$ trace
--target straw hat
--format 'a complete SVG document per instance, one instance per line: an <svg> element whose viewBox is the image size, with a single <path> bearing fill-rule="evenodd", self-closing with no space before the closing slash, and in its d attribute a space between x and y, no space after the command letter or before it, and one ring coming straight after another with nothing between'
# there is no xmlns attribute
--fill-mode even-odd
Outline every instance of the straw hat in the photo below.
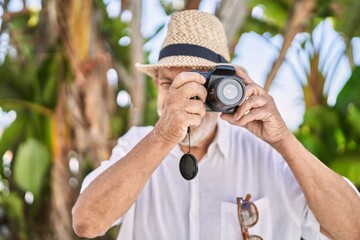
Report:
<svg viewBox="0 0 360 240"><path fill-rule="evenodd" d="M178 12L172 14L168 26L168 31L160 52L158 62L154 64L142 64L138 63L135 65L138 70L152 77L156 76L156 70L162 67L190 67L196 69L208 69L220 64L228 63L230 60L230 56L227 44L226 34L223 26L219 19L213 15L208 13L196 10L186 10Z"/></svg>

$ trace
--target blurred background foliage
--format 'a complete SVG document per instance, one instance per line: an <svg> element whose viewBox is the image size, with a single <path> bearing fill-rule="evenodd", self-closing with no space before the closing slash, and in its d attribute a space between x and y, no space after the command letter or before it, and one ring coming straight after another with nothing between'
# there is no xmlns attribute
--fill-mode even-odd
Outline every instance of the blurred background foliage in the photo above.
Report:
<svg viewBox="0 0 360 240"><path fill-rule="evenodd" d="M85 175L99 164L101 160L108 158L117 138L133 125L148 125L156 123L156 90L151 80L135 71L133 63L149 61L149 52L144 51L142 46L156 37L165 25L161 25L152 36L144 38L140 31L143 7L141 0L123 1L93 0L89 1L54 0L40 1L40 7L35 9L29 6L28 1L0 0L0 53L3 58L0 63L0 118L11 120L0 129L0 155L2 159L2 169L0 179L0 239L77 239L71 228L71 209L78 194L81 183ZM215 13L222 21L229 36L229 45L233 55L242 33L254 31L261 37L267 34L282 36L283 42L276 58L269 65L270 69L264 87L269 89L278 71L286 59L288 50L299 33L307 33L300 46L305 51L309 66L300 69L307 78L300 83L303 87L303 101L306 107L302 123L294 133L310 151L336 172L348 178L359 188L360 182L360 66L356 66L351 41L360 34L360 0L223 0L217 2ZM352 74L340 92L334 105L329 106L327 86L334 83L333 72L321 63L320 58L326 58L332 49L325 51L313 40L313 31L324 19L330 19L346 48L329 64L333 70L344 56L350 64ZM167 16L176 10L197 8L206 1L194 0L158 1ZM107 10L110 4L118 4L121 13L117 16L110 16ZM118 231L116 227L97 239L115 239ZM10 8L16 2L23 7L15 11ZM251 14L260 9L262 16Z"/></svg>

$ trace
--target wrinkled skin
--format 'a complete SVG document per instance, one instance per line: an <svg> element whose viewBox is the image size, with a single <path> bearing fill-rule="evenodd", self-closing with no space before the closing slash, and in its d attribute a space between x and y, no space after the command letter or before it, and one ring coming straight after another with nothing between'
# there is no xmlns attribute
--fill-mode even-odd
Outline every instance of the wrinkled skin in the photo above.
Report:
<svg viewBox="0 0 360 240"><path fill-rule="evenodd" d="M206 112L204 104L207 94L206 88L202 85L205 83L205 78L199 74L194 72L190 72L182 68L166 68L158 70L158 77L154 80L158 89L158 109L160 118L156 126L157 132L163 136L166 140L171 142L175 140L183 144L187 144L186 132L188 126L192 126L191 135L192 145L195 145L211 135L215 130L218 113L210 112ZM240 104L236 112L231 114L221 114L221 118L227 121L231 124L245 127L257 136L271 144L276 144L281 138L290 133L279 113L275 105L273 98L262 88L253 82L244 70L239 67L236 70L236 74L243 79L246 85L246 94L245 101ZM189 99L195 96L199 99Z"/></svg>
<svg viewBox="0 0 360 240"><path fill-rule="evenodd" d="M207 94L206 88L202 85L205 83L205 78L199 74L194 72L184 72L184 68L165 69L160 70L158 76L155 81L158 89L158 112L160 117L155 127L156 131L164 137L167 141L171 142L176 141L183 145L188 145L187 130L188 126L191 126L191 145L196 146L215 131L217 120L219 113L211 112L206 112L204 104ZM197 95L198 99L189 99Z"/></svg>
<svg viewBox="0 0 360 240"><path fill-rule="evenodd" d="M272 145L276 144L283 138L287 136L285 135L291 134L281 116L272 97L262 88L251 80L247 73L239 67L236 70L237 75L243 79L246 85L246 92L245 101L241 103L235 114L222 114L221 118L227 121L231 124L245 127L246 128L255 135Z"/></svg>

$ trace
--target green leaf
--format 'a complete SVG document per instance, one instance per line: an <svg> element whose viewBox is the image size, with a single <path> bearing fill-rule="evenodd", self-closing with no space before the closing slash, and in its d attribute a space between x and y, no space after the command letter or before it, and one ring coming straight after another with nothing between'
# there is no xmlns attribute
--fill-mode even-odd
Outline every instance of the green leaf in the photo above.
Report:
<svg viewBox="0 0 360 240"><path fill-rule="evenodd" d="M42 182L48 170L50 162L50 156L49 151L44 144L35 139L29 138L25 143L21 144L17 151L15 159L14 172L14 179L17 185L25 191L29 191L32 192L36 199L39 195L41 191Z"/></svg>
<svg viewBox="0 0 360 240"><path fill-rule="evenodd" d="M39 82L38 86L40 90L41 94L41 105L45 106L48 108L55 109L58 93L58 85L64 78L64 57L62 52L58 48L54 47L49 50L49 51L54 53L46 57L38 67L37 70L37 78Z"/></svg>
<svg viewBox="0 0 360 240"><path fill-rule="evenodd" d="M14 122L7 128L4 131L1 137L0 138L0 157L2 157L7 150L12 149L17 141L20 137L23 132L23 131L25 124L26 119L18 116Z"/></svg>
<svg viewBox="0 0 360 240"><path fill-rule="evenodd" d="M360 13L359 15L360 9L360 1L358 0L344 0L340 2L341 6L337 8L342 8L341 11L337 11L337 17L335 23L335 29L340 32L347 38L350 39L355 36L359 36L360 34ZM339 4L339 1L336 3Z"/></svg>
<svg viewBox="0 0 360 240"><path fill-rule="evenodd" d="M293 4L285 1L279 1L281 0L274 1L252 0L249 3L250 7L254 7L258 5L262 5L264 8L265 21L270 24L278 27L282 30L285 26L289 15L291 11L290 11Z"/></svg>
<svg viewBox="0 0 360 240"><path fill-rule="evenodd" d="M6 216L11 222L16 223L16 229L12 229L13 231L18 232L18 236L22 237L19 239L25 239L26 227L25 217L24 212L24 206L23 202L21 198L18 194L14 193L9 193L11 194L0 194L0 207L4 209L5 211Z"/></svg>
<svg viewBox="0 0 360 240"><path fill-rule="evenodd" d="M359 153L352 155L342 156L330 162L329 167L335 171L339 174L346 177L347 178L358 187L360 186L360 162L359 157L360 153Z"/></svg>
<svg viewBox="0 0 360 240"><path fill-rule="evenodd" d="M296 135L300 142L303 144L305 148L316 156L323 161L325 161L329 158L328 154L327 147L321 139L311 132L307 133L306 130L301 129ZM303 127L301 128L305 128L307 127Z"/></svg>
<svg viewBox="0 0 360 240"><path fill-rule="evenodd" d="M348 114L347 113L347 109L349 104L353 104L359 108L360 106L360 66L357 66L353 71L352 75L339 94L337 98L337 101L335 107L344 115Z"/></svg>
<svg viewBox="0 0 360 240"><path fill-rule="evenodd" d="M6 59L4 63L0 66L0 74L1 78L0 85L0 99L12 98L16 98L20 99L24 98L25 93L27 88L29 88L28 84L21 83L21 79L18 73L18 72L22 72L21 71L18 67L15 62L11 62L10 60Z"/></svg>
<svg viewBox="0 0 360 240"><path fill-rule="evenodd" d="M249 16L246 21L246 22L243 27L242 31L238 33L237 39L239 39L240 38L242 33L249 32L255 32L261 35L265 33L270 33L273 35L275 35L279 33L282 29L278 26L272 23L257 19L255 19L250 16Z"/></svg>
<svg viewBox="0 0 360 240"><path fill-rule="evenodd" d="M337 113L334 109L330 108L327 106L318 106L314 107L308 108L304 116L304 124L306 124L310 125L310 127L318 132L324 132L329 131L336 128L339 124L339 118Z"/></svg>
<svg viewBox="0 0 360 240"><path fill-rule="evenodd" d="M360 124L359 126L360 120L360 106L358 107L355 106L355 104L352 104L352 103L348 105L348 120L350 124L351 130L352 128L353 133L358 134L356 135L360 136Z"/></svg>

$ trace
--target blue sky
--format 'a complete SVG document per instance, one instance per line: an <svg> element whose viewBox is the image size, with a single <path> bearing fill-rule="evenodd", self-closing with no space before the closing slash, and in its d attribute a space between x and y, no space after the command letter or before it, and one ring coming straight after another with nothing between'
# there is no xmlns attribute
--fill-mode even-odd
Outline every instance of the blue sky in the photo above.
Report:
<svg viewBox="0 0 360 240"><path fill-rule="evenodd" d="M299 34L296 38L288 52L285 62L280 69L270 89L270 93L274 98L278 108L289 128L293 130L301 124L304 111L304 105L302 99L302 92L301 83L306 83L306 77L303 69L309 69L308 55L313 53L313 47L328 54L321 54L320 65L324 73L328 74L330 80L326 86L329 97L328 102L331 106L335 103L337 94L351 74L349 63L344 56L339 62L335 61L341 52L344 51L345 45L340 35L332 28L332 24L330 18L320 24L314 31L313 35L314 39L314 47L310 44L305 45L305 50L300 48L302 41L309 38L309 34ZM254 81L262 86L270 69L273 61L277 56L283 40L280 35L274 36L267 34L261 36L253 32L243 33L235 50L235 57L232 62L241 65L245 67ZM149 37L153 35L159 26L169 21L158 0L148 0L143 2L143 14L141 31L145 37ZM163 29L150 41L144 46L144 50L151 51L150 56L150 62L156 62L161 45L166 33L166 29ZM119 0L104 0L111 16L119 16L121 10ZM219 1L209 0L202 0L200 7L201 10L213 13L216 5ZM352 42L354 51L355 63L360 66L360 38L355 38ZM19 11L24 7L21 0L11 0L9 7L9 11ZM26 0L26 6L36 9L42 8L39 0ZM4 40L0 41L0 61L2 52L7 36L1 36ZM129 20L131 16L128 11L122 15L122 19ZM253 13L261 17L261 9L257 8ZM129 44L130 39L124 39L124 44ZM320 41L322 35L326 35L325 41ZM171 0L174 3L181 3L182 1ZM3 14L0 9L0 16ZM5 116L4 112L0 117Z"/></svg>

